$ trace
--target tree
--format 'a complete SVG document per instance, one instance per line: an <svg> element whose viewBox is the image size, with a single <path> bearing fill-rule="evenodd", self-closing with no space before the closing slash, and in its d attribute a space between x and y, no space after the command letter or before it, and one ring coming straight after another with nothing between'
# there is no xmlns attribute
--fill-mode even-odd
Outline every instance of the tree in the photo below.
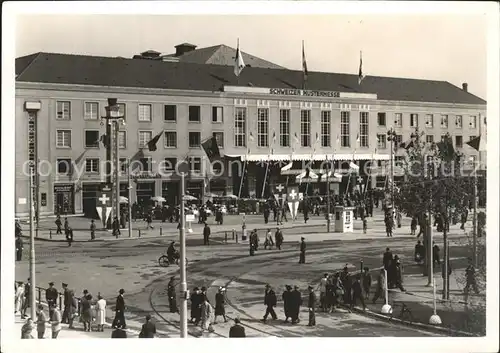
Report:
<svg viewBox="0 0 500 353"><path fill-rule="evenodd" d="M395 207L409 216L414 216L421 220L425 220L425 214L430 212L434 217L435 222L444 234L444 263L447 267L447 237L450 221L457 219L468 209L473 188L472 178L468 175L464 175L464 165L462 155L454 150L450 134L445 135L440 143L426 143L423 138L424 133L417 130L412 136L412 142L404 144L405 156L402 167L404 176L404 181L398 185L395 195ZM429 260L432 255L432 247L427 232L424 232L424 244L427 250L426 263L424 267L424 275L429 272ZM433 226L432 217L426 220L428 227ZM449 279L445 276L445 290Z"/></svg>

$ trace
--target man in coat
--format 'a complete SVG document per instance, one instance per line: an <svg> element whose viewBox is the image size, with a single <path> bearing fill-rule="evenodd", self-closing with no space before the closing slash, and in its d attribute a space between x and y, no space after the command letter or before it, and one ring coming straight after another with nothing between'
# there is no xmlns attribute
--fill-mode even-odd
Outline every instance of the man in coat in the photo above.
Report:
<svg viewBox="0 0 500 353"><path fill-rule="evenodd" d="M62 223L59 215L57 215L55 222L57 228L56 235L58 234L62 234L62 227L61 229Z"/></svg>
<svg viewBox="0 0 500 353"><path fill-rule="evenodd" d="M66 235L66 239L69 247L72 245L73 239L73 231L71 227L68 227L65 231Z"/></svg>
<svg viewBox="0 0 500 353"><path fill-rule="evenodd" d="M358 274L355 279L355 280L352 285L352 296L350 304L350 311L356 304L358 299L360 300L362 305L363 305L363 310L366 310L366 306L364 300L363 291L361 281L361 276L362 275Z"/></svg>
<svg viewBox="0 0 500 353"><path fill-rule="evenodd" d="M309 319L308 326L316 326L315 313L316 299L316 295L312 286L308 287L309 292L308 305L309 315Z"/></svg>
<svg viewBox="0 0 500 353"><path fill-rule="evenodd" d="M371 286L372 282L372 278L370 274L369 269L368 267L364 267L362 277L362 285L365 299L368 300L370 293Z"/></svg>
<svg viewBox="0 0 500 353"><path fill-rule="evenodd" d="M172 276L168 284L167 293L169 301L169 308L171 313L178 313L179 311L178 306L177 308L176 297L175 282L175 278L176 277Z"/></svg>
<svg viewBox="0 0 500 353"><path fill-rule="evenodd" d="M284 307L285 321L283 322L287 323L289 318L291 318L291 300L292 288L290 285L286 285L286 289L283 293L282 295L282 299L284 303Z"/></svg>
<svg viewBox="0 0 500 353"><path fill-rule="evenodd" d="M70 292L66 283L62 283L63 292L64 298L64 309L62 317L62 323L68 323L70 309L71 305L72 305L70 296Z"/></svg>
<svg viewBox="0 0 500 353"><path fill-rule="evenodd" d="M209 243L209 239L211 232L210 228L207 223L205 223L203 231L204 241L204 245L210 245Z"/></svg>
<svg viewBox="0 0 500 353"><path fill-rule="evenodd" d="M305 264L305 257L306 247L305 238L303 237L301 237L300 249L299 264Z"/></svg>
<svg viewBox="0 0 500 353"><path fill-rule="evenodd" d="M281 248L283 241L283 234L279 227L278 227L275 234L275 240L276 248L279 250L281 250Z"/></svg>
<svg viewBox="0 0 500 353"><path fill-rule="evenodd" d="M124 314L125 306L123 294L125 293L124 289L120 289L119 294L116 299L115 312L115 317L112 324L112 328L118 328L118 324L122 329L126 329L126 323Z"/></svg>
<svg viewBox="0 0 500 353"><path fill-rule="evenodd" d="M388 271L390 266L393 259L393 255L388 246L386 249L386 250L383 255L383 264L384 268Z"/></svg>
<svg viewBox="0 0 500 353"><path fill-rule="evenodd" d="M246 337L245 330L245 328L241 325L240 324L240 320L239 318L235 318L234 320L235 324L230 328L229 335L230 338L242 338Z"/></svg>
<svg viewBox="0 0 500 353"><path fill-rule="evenodd" d="M224 322L228 322L225 313L225 298L224 294L225 288L221 287L220 286L217 294L216 292L215 299L215 306L214 323L214 325L218 316L222 316L224 318Z"/></svg>
<svg viewBox="0 0 500 353"><path fill-rule="evenodd" d="M142 325L142 327L141 331L139 335L139 338L154 338L156 333L156 328L155 324L151 321L151 317L148 313L145 318L146 322Z"/></svg>
<svg viewBox="0 0 500 353"><path fill-rule="evenodd" d="M198 325L200 323L202 311L201 310L201 306L204 300L204 294L203 296L201 289L200 291L198 287L195 287L194 292L191 296L191 309L192 321L194 325Z"/></svg>
<svg viewBox="0 0 500 353"><path fill-rule="evenodd" d="M21 261L22 259L23 246L23 242L20 235L18 234L16 237L16 243L15 241L16 251L16 261Z"/></svg>
<svg viewBox="0 0 500 353"><path fill-rule="evenodd" d="M55 307L57 302L58 294L58 292L56 288L54 288L54 282L50 282L49 284L49 288L46 289L46 300L49 307Z"/></svg>
<svg viewBox="0 0 500 353"><path fill-rule="evenodd" d="M273 320L277 320L277 316L274 310L274 306L275 307L277 303L277 299L276 295L274 291L269 284L266 284L265 291L264 304L266 307L266 311L264 316L262 320L265 323L267 320L268 315L271 314Z"/></svg>
<svg viewBox="0 0 500 353"><path fill-rule="evenodd" d="M376 291L372 300L372 303L375 304L376 300L380 297L385 300L385 279L386 281L385 275L386 271L383 269L381 269L379 274L377 278L377 284Z"/></svg>
<svg viewBox="0 0 500 353"><path fill-rule="evenodd" d="M299 316L300 310L300 306L301 306L303 302L301 294L298 286L294 286L294 290L291 293L290 313L292 318L292 324L295 324L300 322Z"/></svg>
<svg viewBox="0 0 500 353"><path fill-rule="evenodd" d="M115 217L112 224L112 230L113 234L117 239L121 234L120 229L120 225L119 221L117 217Z"/></svg>

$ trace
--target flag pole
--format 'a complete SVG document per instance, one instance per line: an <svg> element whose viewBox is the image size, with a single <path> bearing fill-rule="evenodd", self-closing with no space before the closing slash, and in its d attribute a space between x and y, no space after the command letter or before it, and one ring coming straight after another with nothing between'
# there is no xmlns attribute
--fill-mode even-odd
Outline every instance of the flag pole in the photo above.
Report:
<svg viewBox="0 0 500 353"><path fill-rule="evenodd" d="M330 233L330 202L329 183L329 164L328 153L326 156L327 161L326 185L327 191L326 189L327 205L327 233Z"/></svg>
<svg viewBox="0 0 500 353"><path fill-rule="evenodd" d="M243 183L244 178L246 170L247 163L248 159L248 153L247 153L245 157L245 161L243 167L243 171L240 180L240 185L239 189L238 198L239 199L241 198L241 194ZM248 152L248 150L246 151Z"/></svg>
<svg viewBox="0 0 500 353"><path fill-rule="evenodd" d="M261 199L263 199L264 195L265 187L266 187L267 175L268 173L270 160L273 146L274 146L274 142L275 132L273 132L273 138L272 143L270 143L269 151L268 156L268 160L266 165L266 169L264 178L263 183L261 195Z"/></svg>
<svg viewBox="0 0 500 353"><path fill-rule="evenodd" d="M241 55L239 51L239 38L237 38L237 55ZM239 86L240 79L240 75L238 73L237 78L237 86ZM236 60L238 60L238 57L236 57Z"/></svg>

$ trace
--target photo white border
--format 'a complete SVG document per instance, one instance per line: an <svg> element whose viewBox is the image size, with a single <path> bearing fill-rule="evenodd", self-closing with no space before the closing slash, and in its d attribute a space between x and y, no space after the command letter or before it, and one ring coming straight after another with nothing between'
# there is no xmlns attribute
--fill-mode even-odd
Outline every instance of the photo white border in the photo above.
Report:
<svg viewBox="0 0 500 353"><path fill-rule="evenodd" d="M498 228L498 193L499 147L498 143L499 113L499 30L498 4L490 2L335 2L308 1L304 2L265 1L255 2L248 1L236 2L10 2L3 3L2 22L2 169L1 207L2 233L1 280L3 292L1 298L1 349L5 353L20 352L94 352L114 351L133 352L153 349L191 352L195 350L214 351L297 351L304 352L312 350L332 349L340 352L371 351L375 348L387 353L392 351L419 352L425 351L448 352L492 352L498 350ZM219 339L204 340L201 346L195 338L183 342L179 339L145 341L141 340L116 341L106 340L17 340L21 332L14 331L13 320L14 304L12 299L14 276L14 236L14 207L14 187L15 154L11 150L15 146L11 117L15 117L14 63L15 53L15 16L21 14L98 14L104 14L232 14L368 14L406 14L413 15L438 14L485 15L488 20L488 80L487 101L489 139L488 144L488 207L487 228L488 232L487 259L487 338L420 338L416 339L383 337L379 338L340 338L330 343L331 338L277 339L253 339L250 344L243 345L239 340L226 340L222 343ZM322 344L334 345L323 349Z"/></svg>

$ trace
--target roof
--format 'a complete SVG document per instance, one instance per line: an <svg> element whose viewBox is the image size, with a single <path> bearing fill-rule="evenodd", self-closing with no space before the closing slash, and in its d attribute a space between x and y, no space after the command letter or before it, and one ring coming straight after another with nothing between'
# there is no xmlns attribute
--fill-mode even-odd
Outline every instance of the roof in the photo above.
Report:
<svg viewBox="0 0 500 353"><path fill-rule="evenodd" d="M27 82L107 86L209 91L220 91L225 86L248 86L270 88L302 88L302 71L249 67L243 70L238 80L234 74L232 66L157 61L153 60L140 60L52 53L38 53L16 59L16 82ZM358 85L358 75L318 72L308 72L307 88L313 90L368 93L374 93L382 100L425 102L484 105L486 101L445 81L439 81L368 76L363 80L362 85Z"/></svg>
<svg viewBox="0 0 500 353"><path fill-rule="evenodd" d="M233 65L236 54L236 49L222 44L203 48L190 51L178 56L180 62L204 64L227 65ZM245 52L241 52L244 62L248 66L254 67L283 69L284 67L278 65ZM167 57L175 56L175 54L168 54ZM183 45L191 45L185 43L174 47L177 47Z"/></svg>

